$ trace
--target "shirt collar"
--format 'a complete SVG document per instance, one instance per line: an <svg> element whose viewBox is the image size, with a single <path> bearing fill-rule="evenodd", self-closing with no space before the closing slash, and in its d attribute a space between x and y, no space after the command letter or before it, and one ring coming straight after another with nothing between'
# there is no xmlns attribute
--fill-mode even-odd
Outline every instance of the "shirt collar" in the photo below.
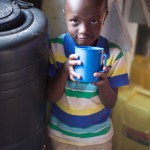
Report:
<svg viewBox="0 0 150 150"><path fill-rule="evenodd" d="M65 53L66 57L69 57L70 54L74 54L75 52L75 46L77 46L77 45L73 39L68 32L67 34L66 32L64 39L64 45ZM100 35L98 38L96 45L96 47L103 47L105 51L105 52L109 57L109 55L108 40Z"/></svg>

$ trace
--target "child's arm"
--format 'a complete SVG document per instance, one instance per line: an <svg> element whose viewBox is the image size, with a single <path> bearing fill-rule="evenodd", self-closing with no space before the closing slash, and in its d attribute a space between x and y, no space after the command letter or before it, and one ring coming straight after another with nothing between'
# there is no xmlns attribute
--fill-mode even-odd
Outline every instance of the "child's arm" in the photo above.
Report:
<svg viewBox="0 0 150 150"><path fill-rule="evenodd" d="M74 72L74 68L73 70L74 65L80 65L81 63L81 61L80 60L76 60L78 57L79 56L75 54L71 54L69 57L69 59L65 62L60 70L58 70L57 74L53 77L49 77L47 93L48 99L49 100L52 102L54 102L58 101L63 94L65 89L67 78L68 80L68 76L70 76L70 79L73 80L74 80L74 77L80 78L80 76Z"/></svg>
<svg viewBox="0 0 150 150"><path fill-rule="evenodd" d="M101 100L106 107L107 108L112 108L116 103L118 95L118 88L113 88L111 87L108 79L106 73L103 73L97 72L93 74L95 75L93 76L97 77L101 77L101 80L99 82L93 83L95 85L99 87L99 94L100 92L99 96ZM107 68L103 69L105 70L106 69L107 71Z"/></svg>
<svg viewBox="0 0 150 150"><path fill-rule="evenodd" d="M48 82L47 94L48 98L49 101L54 102L58 101L61 96L63 95L66 83L66 81L68 77L68 75L69 73L65 71L65 70L64 66L63 66L54 77L49 77Z"/></svg>

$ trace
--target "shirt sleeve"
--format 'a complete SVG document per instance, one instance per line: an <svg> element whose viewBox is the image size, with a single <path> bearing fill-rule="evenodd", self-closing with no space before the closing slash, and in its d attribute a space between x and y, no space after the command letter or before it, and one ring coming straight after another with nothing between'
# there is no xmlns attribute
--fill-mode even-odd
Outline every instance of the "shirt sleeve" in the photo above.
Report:
<svg viewBox="0 0 150 150"><path fill-rule="evenodd" d="M125 58L121 49L117 48L110 48L110 56L107 62L107 66L110 66L111 68L107 75L111 86L114 88L116 88L122 86L128 85L129 83L128 75L126 67Z"/></svg>
<svg viewBox="0 0 150 150"><path fill-rule="evenodd" d="M53 77L54 76L56 75L58 71L62 66L63 64L67 59L64 52L64 47L63 43L64 39L63 40L64 36L59 36L57 37L49 40L50 49L49 47L49 63L50 61L49 70L49 76Z"/></svg>
<svg viewBox="0 0 150 150"><path fill-rule="evenodd" d="M50 39L49 42L49 68L48 75L52 77L56 75L57 69L57 65L54 59L54 55L52 49Z"/></svg>

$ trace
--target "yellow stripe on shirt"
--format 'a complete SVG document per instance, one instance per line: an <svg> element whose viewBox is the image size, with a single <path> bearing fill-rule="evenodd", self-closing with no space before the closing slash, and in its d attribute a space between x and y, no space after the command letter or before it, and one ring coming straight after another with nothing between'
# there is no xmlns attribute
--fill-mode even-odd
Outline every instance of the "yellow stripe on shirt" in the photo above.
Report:
<svg viewBox="0 0 150 150"><path fill-rule="evenodd" d="M74 109L76 108L71 108L68 106L66 106L61 103L61 101L58 101L56 104L58 105L60 109L61 109L65 112L72 115L83 116L84 115L88 115L99 112L100 111L104 108L104 105L102 104L97 105L96 107L90 108L86 109L88 108L85 109L85 108Z"/></svg>

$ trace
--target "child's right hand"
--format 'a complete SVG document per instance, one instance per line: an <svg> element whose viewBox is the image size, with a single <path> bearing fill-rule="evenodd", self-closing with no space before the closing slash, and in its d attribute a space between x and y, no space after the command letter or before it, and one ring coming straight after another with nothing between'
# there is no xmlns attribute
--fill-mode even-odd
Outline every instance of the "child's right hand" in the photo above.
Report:
<svg viewBox="0 0 150 150"><path fill-rule="evenodd" d="M83 63L79 60L77 60L79 56L76 54L72 54L68 57L70 58L65 62L64 66L65 64L65 69L69 74L71 80L74 81L76 80L74 79L75 77L79 79L82 77L74 71L74 66L76 65L80 65Z"/></svg>

